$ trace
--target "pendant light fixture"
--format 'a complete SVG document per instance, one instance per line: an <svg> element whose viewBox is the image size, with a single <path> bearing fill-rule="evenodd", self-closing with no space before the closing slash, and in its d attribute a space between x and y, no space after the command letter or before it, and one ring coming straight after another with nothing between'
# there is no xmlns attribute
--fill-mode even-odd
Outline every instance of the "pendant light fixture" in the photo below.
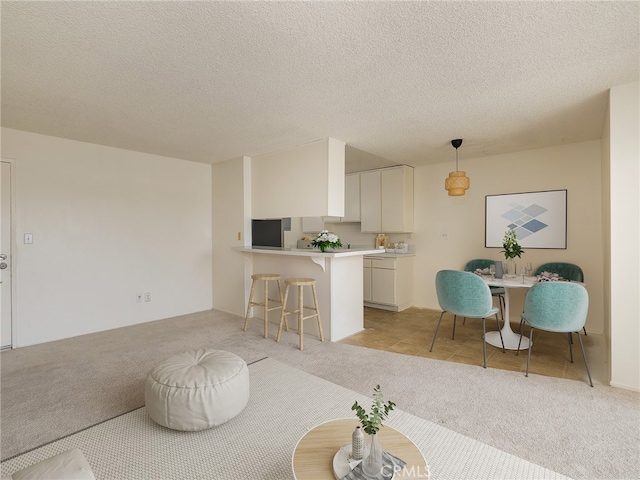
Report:
<svg viewBox="0 0 640 480"><path fill-rule="evenodd" d="M450 141L452 145L456 150L456 171L450 172L448 178L445 179L445 188L448 192L448 196L463 196L470 185L470 179L466 176L466 172L462 171L458 171L458 149L462 143L462 139L455 139Z"/></svg>

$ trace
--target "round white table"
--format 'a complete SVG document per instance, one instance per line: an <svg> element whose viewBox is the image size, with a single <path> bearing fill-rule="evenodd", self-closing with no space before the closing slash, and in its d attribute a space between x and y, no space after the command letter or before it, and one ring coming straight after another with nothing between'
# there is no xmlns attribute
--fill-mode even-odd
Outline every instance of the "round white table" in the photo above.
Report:
<svg viewBox="0 0 640 480"><path fill-rule="evenodd" d="M505 349L513 350L517 350L521 337L519 333L514 333L510 326L509 311L510 299L510 290L518 288L530 288L537 283L537 277L524 277L520 276L498 279L493 278L490 276L483 275L482 278L489 286L502 287L505 291L504 300L505 298L504 324L501 331ZM497 331L485 333L485 341L490 344L499 348L502 348L500 333ZM531 345L530 340L523 336L519 349L528 349Z"/></svg>

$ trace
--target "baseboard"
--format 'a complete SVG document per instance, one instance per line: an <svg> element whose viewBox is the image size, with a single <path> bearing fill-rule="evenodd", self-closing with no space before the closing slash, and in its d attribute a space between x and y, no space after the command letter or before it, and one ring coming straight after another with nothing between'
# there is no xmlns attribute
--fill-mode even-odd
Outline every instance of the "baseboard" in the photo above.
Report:
<svg viewBox="0 0 640 480"><path fill-rule="evenodd" d="M374 308L397 312L405 310L411 307L413 305L410 303L398 305L390 305L368 302L364 301L364 306Z"/></svg>

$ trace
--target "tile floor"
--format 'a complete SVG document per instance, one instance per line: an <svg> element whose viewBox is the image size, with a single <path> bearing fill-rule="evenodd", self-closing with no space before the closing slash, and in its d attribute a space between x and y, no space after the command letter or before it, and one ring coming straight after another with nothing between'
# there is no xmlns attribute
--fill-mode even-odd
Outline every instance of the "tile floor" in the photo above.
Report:
<svg viewBox="0 0 640 480"><path fill-rule="evenodd" d="M467 319L465 326L459 318L456 324L455 340L451 339L453 316L448 314L444 317L432 352L429 351L440 313L437 311L412 307L402 312L393 312L365 307L365 330L342 341L344 343L382 350L443 360L482 366L482 321L477 319ZM575 338L573 347L574 363L570 363L567 334L563 334L534 330L534 345L531 356L530 373L562 378L584 381L588 380L579 344ZM590 334L582 337L585 347L593 382L608 385L608 356L606 352L603 335ZM526 349L516 356L514 351L507 350L505 354L498 348L487 344L487 367L524 372L526 371ZM487 331L497 330L495 319L486 321ZM520 325L512 323L512 329L516 332ZM529 332L527 327L525 334Z"/></svg>

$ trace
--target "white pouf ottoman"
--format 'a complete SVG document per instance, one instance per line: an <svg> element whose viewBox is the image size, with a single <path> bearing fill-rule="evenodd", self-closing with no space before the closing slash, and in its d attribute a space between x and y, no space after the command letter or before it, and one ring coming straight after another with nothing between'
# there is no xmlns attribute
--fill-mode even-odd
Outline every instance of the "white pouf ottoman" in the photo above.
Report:
<svg viewBox="0 0 640 480"><path fill-rule="evenodd" d="M249 400L249 376L247 364L242 358L230 352L218 350L203 349L182 352L174 355L157 364L147 375L145 383L145 403L149 416L159 424L172 429L184 431L199 431L219 425L233 418L243 410Z"/></svg>

